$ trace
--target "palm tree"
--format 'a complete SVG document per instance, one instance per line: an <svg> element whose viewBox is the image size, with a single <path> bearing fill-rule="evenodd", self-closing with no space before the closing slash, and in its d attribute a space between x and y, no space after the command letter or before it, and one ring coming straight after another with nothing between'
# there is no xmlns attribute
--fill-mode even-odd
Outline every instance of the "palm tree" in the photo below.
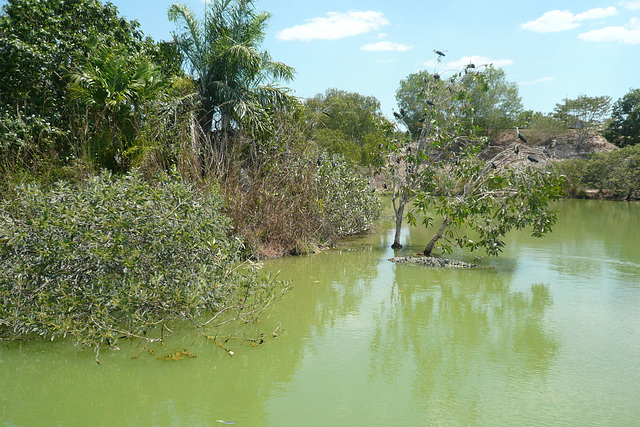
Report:
<svg viewBox="0 0 640 427"><path fill-rule="evenodd" d="M135 139L144 117L147 103L158 95L166 85L160 70L143 57L133 57L120 48L95 45L92 53L84 62L69 73L68 93L70 98L86 110L88 122L85 135L93 145L92 156L101 166L122 167L122 163L115 158L120 152L130 148Z"/></svg>
<svg viewBox="0 0 640 427"><path fill-rule="evenodd" d="M193 11L183 4L175 3L170 8L168 14L170 20L181 25L181 32L173 35L186 60L192 74L197 83L201 102L200 126L210 135L218 131L224 138L232 129L247 129L256 136L269 131L273 111L286 110L297 102L287 89L276 84L278 80L292 81L294 72L293 68L273 60L266 51L260 51L269 14L255 12L252 0L214 0L210 5L203 21L198 20Z"/></svg>

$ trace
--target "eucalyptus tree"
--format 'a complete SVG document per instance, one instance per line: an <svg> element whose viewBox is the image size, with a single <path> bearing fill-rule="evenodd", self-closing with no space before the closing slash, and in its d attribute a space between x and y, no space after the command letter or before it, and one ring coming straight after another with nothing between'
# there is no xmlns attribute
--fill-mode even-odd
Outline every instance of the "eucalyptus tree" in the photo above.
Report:
<svg viewBox="0 0 640 427"><path fill-rule="evenodd" d="M577 129L578 133L578 145L584 143L588 136L596 129L602 126L602 121L609 112L611 103L611 98L607 96L590 97L585 95L581 95L574 99L565 98L562 103L556 104L554 116L565 123L567 127Z"/></svg>
<svg viewBox="0 0 640 427"><path fill-rule="evenodd" d="M200 125L208 136L218 131L224 136L236 129L248 130L255 135L269 133L272 124L272 112L289 108L296 102L287 89L277 84L279 80L292 81L294 73L293 68L272 59L268 52L259 50L264 38L267 21L271 15L264 12L256 13L253 0L215 0L209 3L203 20L199 20L191 9L184 4L174 3L168 11L169 19L179 25L180 29L174 36L175 42L183 54L189 70L197 83L201 104Z"/></svg>
<svg viewBox="0 0 640 427"><path fill-rule="evenodd" d="M479 73L472 63L445 79L438 73L423 77L421 90L417 92L416 105L421 106L417 140L409 144L401 141L395 148L395 161L391 161L392 197L396 214L396 234L393 247L399 247L399 228L402 223L405 206L413 200L413 210L406 215L410 223L417 226L417 213L422 214L422 222L427 228L438 225L422 253L429 257L437 245L444 252L451 252L453 248L484 249L488 255L497 255L504 245L504 235L511 230L531 226L533 236L540 237L550 231L556 219L556 214L549 209L549 202L561 196L563 180L546 165L544 151L521 146L514 131L514 145L501 149L487 147L487 138L479 135L471 100L471 95L461 81L475 80L475 85L485 87L485 74ZM398 121L405 121L401 113Z"/></svg>

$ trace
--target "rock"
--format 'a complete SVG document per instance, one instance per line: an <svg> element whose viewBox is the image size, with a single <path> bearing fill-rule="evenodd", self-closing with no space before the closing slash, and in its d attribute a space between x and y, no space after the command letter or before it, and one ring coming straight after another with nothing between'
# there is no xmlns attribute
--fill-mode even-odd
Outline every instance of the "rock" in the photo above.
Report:
<svg viewBox="0 0 640 427"><path fill-rule="evenodd" d="M388 260L395 263L419 265L423 266L441 268L457 269L466 268L480 268L480 266L453 259L430 257L395 257Z"/></svg>

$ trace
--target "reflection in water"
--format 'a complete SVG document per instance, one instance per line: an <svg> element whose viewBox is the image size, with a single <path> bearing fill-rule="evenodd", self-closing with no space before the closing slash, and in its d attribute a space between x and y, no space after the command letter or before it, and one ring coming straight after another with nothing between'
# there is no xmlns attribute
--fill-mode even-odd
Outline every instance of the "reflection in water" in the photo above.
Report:
<svg viewBox="0 0 640 427"><path fill-rule="evenodd" d="M144 349L135 342L122 346L122 352L101 352L101 367L95 364L92 351L80 352L65 342L0 343L0 425L220 425L216 420L234 421L241 425L313 426L350 425L633 425L640 417L640 368L640 245L637 240L640 204L576 201L563 201L558 205L562 212L553 233L542 240L531 238L526 231L508 234L506 250L499 258L483 259L485 269L449 271L388 263L392 255L407 255L422 249L428 236L423 228L403 228L404 248L396 253L391 248L393 222L382 222L378 233L344 240L337 249L312 256L267 261L264 268L292 281L293 290L268 311L261 323L233 333L253 337L264 334L265 343L257 348L235 340L233 358L204 338L183 331L163 345ZM199 356L174 362L157 358L184 349ZM285 330L274 339L271 331Z"/></svg>
<svg viewBox="0 0 640 427"><path fill-rule="evenodd" d="M411 266L397 265L393 287L387 300L383 301L376 316L376 328L371 344L372 376L383 375L387 381L394 381L403 371L403 365L410 362L414 373L411 383L413 401L428 420L439 420L465 424L480 421L475 417L498 380L505 385L512 381L525 382L530 375L543 378L559 346L552 333L544 324L545 309L552 304L547 285L533 284L529 293L511 292L508 285L495 272L439 271L428 274ZM428 276L420 283L416 283L416 273Z"/></svg>

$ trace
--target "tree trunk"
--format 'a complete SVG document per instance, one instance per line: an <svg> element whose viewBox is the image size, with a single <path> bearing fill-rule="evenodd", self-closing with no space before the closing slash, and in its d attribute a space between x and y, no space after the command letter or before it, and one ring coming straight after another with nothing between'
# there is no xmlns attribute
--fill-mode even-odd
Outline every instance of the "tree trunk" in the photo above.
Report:
<svg viewBox="0 0 640 427"><path fill-rule="evenodd" d="M395 200L393 204L396 218L396 224L395 231L394 242L391 247L395 249L403 248L400 242L400 236L402 224L406 202L403 197L398 200L398 205L396 209L396 205Z"/></svg>
<svg viewBox="0 0 640 427"><path fill-rule="evenodd" d="M449 222L448 218L445 218L442 224L438 230L437 233L434 234L423 252L424 256L431 256L431 253L434 247L438 240L440 240L443 236L444 231L448 225L450 223Z"/></svg>

